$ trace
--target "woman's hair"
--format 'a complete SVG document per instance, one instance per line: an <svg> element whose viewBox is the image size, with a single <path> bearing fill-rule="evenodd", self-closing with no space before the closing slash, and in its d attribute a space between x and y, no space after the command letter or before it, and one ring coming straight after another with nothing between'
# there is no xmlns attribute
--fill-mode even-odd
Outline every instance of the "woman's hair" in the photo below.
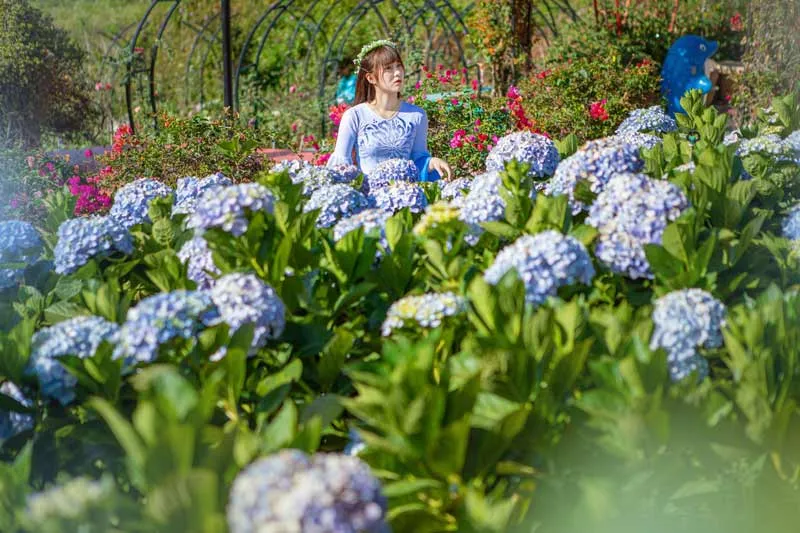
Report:
<svg viewBox="0 0 800 533"><path fill-rule="evenodd" d="M397 49L389 46L380 46L366 55L363 59L357 74L356 87L356 94L353 105L355 105L375 99L375 88L366 78L367 73L372 73L379 76L383 70L393 64L398 63L405 69L402 59Z"/></svg>

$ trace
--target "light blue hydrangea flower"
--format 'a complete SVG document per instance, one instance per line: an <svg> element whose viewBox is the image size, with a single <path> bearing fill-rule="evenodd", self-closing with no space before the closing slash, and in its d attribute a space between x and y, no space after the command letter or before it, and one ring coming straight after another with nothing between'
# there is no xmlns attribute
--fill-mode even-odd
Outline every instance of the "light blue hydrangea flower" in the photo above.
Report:
<svg viewBox="0 0 800 533"><path fill-rule="evenodd" d="M215 173L200 179L193 177L178 178L175 203L172 210L172 214L192 214L195 210L197 201L202 194L208 190L224 187L232 185L232 181L221 173Z"/></svg>
<svg viewBox="0 0 800 533"><path fill-rule="evenodd" d="M149 222L148 211L149 203L153 200L160 197L167 197L174 191L168 186L150 178L140 178L121 187L114 195L114 202L108 215L126 228L139 224Z"/></svg>
<svg viewBox="0 0 800 533"><path fill-rule="evenodd" d="M663 233L668 223L674 221L688 206L688 200L678 186L662 180L653 180L642 174L624 173L612 177L590 208L586 223L598 229L599 235L595 251L598 259L613 271L634 279L641 278L654 278L644 251L645 244L661 244Z"/></svg>
<svg viewBox="0 0 800 533"><path fill-rule="evenodd" d="M419 213L423 211L427 205L427 200L424 190L420 186L415 183L400 181L396 181L383 187L371 190L368 199L375 207L393 213L407 207L413 213Z"/></svg>
<svg viewBox="0 0 800 533"><path fill-rule="evenodd" d="M293 183L298 184L303 184L303 194L308 196L322 187L335 184L349 184L360 174L360 170L355 165L341 165L334 167L317 166L307 163L298 170L291 176Z"/></svg>
<svg viewBox="0 0 800 533"><path fill-rule="evenodd" d="M467 309L467 299L451 292L406 296L393 303L387 312L387 316L382 326L382 336L390 336L394 330L412 326L428 329L439 327L446 318L464 314Z"/></svg>
<svg viewBox="0 0 800 533"><path fill-rule="evenodd" d="M304 212L309 212L318 209L320 210L317 221L317 227L322 228L330 227L339 220L353 215L369 207L370 203L365 196L348 185L342 184L334 184L316 190L304 207Z"/></svg>
<svg viewBox="0 0 800 533"><path fill-rule="evenodd" d="M138 362L152 363L157 357L160 346L175 338L192 339L202 330L219 322L219 314L208 291L195 291L178 290L167 293L161 293L146 298L129 310L119 335L119 343L114 352L114 358L124 358L126 364L134 364Z"/></svg>
<svg viewBox="0 0 800 533"><path fill-rule="evenodd" d="M60 226L58 230L58 240L54 250L55 260L55 271L59 274L70 274L94 258L103 258L115 252L120 252L124 254L132 254L134 249L132 239L127 229L111 217L101 216L85 217L66 220Z"/></svg>
<svg viewBox="0 0 800 533"><path fill-rule="evenodd" d="M511 270L515 270L525 286L527 302L537 306L541 304L550 296L555 296L559 287L576 283L590 284L595 274L591 259L583 244L573 237L564 235L554 230L549 230L533 235L524 235L498 253L492 265L486 270L484 277L489 284L497 284L505 274Z"/></svg>
<svg viewBox="0 0 800 533"><path fill-rule="evenodd" d="M378 163L369 175L364 178L363 188L366 195L371 191L384 187L392 182L399 181L415 182L419 180L419 175L418 170L413 161L405 159L394 158L386 160Z"/></svg>
<svg viewBox="0 0 800 533"><path fill-rule="evenodd" d="M350 428L348 431L348 441L344 448L343 453L348 456L358 456L367 447L360 434L356 429Z"/></svg>
<svg viewBox="0 0 800 533"><path fill-rule="evenodd" d="M116 487L112 476L107 476L97 481L81 477L73 479L67 482L30 495L27 499L27 519L35 531L106 531L105 526L116 514Z"/></svg>
<svg viewBox="0 0 800 533"><path fill-rule="evenodd" d="M670 375L674 381L680 381L689 375L692 370L702 370L707 367L698 352L699 348L715 348L723 345L722 329L725 325L726 310L724 304L702 289L691 288L671 292L657 300L654 305L653 320L655 325L650 344L651 349L663 348L667 352Z"/></svg>
<svg viewBox="0 0 800 533"><path fill-rule="evenodd" d="M184 244L177 254L179 259L188 267L186 276L197 284L197 288L202 290L210 288L214 283L215 277L220 274L220 271L213 261L212 253L208 246L207 241L201 236L195 236Z"/></svg>
<svg viewBox="0 0 800 533"><path fill-rule="evenodd" d="M614 137L617 141L623 144L634 146L638 149L644 148L649 149L661 143L662 139L658 136L640 132L632 131L629 131L617 134Z"/></svg>
<svg viewBox="0 0 800 533"><path fill-rule="evenodd" d="M640 156L638 146L621 142L617 137L608 137L588 142L574 154L563 160L557 168L553 177L546 185L544 190L547 195L568 195L573 214L581 212L586 206L581 202L575 199L574 193L576 184L581 181L589 182L589 188L593 193L598 194L602 191L608 181L616 174L629 172L633 173L638 172L643 168L644 163Z"/></svg>
<svg viewBox="0 0 800 533"><path fill-rule="evenodd" d="M789 211L783 221L782 225L783 235L788 239L796 241L800 239L800 203L796 203Z"/></svg>
<svg viewBox="0 0 800 533"><path fill-rule="evenodd" d="M633 110L623 121L616 130L616 134L623 134L631 132L648 132L667 133L676 131L678 128L675 119L665 113L661 106L656 105L646 108Z"/></svg>
<svg viewBox="0 0 800 533"><path fill-rule="evenodd" d="M272 214L274 209L275 197L268 189L259 183L244 183L207 191L198 199L194 213L187 219L187 227L201 231L213 228L219 228L238 237L246 232L248 225L247 214L260 211Z"/></svg>
<svg viewBox="0 0 800 533"><path fill-rule="evenodd" d="M0 442L11 438L23 432L33 429L34 425L34 417L30 414L7 411L0 409ZM5 381L0 386L0 394L4 395L13 399L25 407L33 407L33 402L23 394L21 390L11 381Z"/></svg>
<svg viewBox="0 0 800 533"><path fill-rule="evenodd" d="M346 235L360 227L364 229L365 234L376 233L379 237L380 243L384 248L388 248L385 232L386 223L392 215L390 212L375 208L369 208L349 217L341 219L334 227L333 232L334 241L338 241Z"/></svg>
<svg viewBox="0 0 800 533"><path fill-rule="evenodd" d="M751 154L758 153L765 155L772 156L780 160L793 160L794 152L793 146L778 135L774 134L766 134L751 138L741 140L735 154L743 158Z"/></svg>
<svg viewBox="0 0 800 533"><path fill-rule="evenodd" d="M531 165L528 174L533 177L540 177L551 176L555 171L560 159L559 153L553 141L545 136L525 131L510 133L499 139L486 158L486 172L503 171L507 163L513 160Z"/></svg>
<svg viewBox="0 0 800 533"><path fill-rule="evenodd" d="M310 457L297 450L283 450L271 456L260 459L241 471L234 481L230 494L227 515L230 533L260 533L265 531L332 533L378 533L386 530L387 503L378 481L372 474L368 466L358 458L335 454L317 454Z"/></svg>
<svg viewBox="0 0 800 533"><path fill-rule="evenodd" d="M335 172L334 183L351 183L361 175L360 169L355 165L340 164L329 167Z"/></svg>
<svg viewBox="0 0 800 533"><path fill-rule="evenodd" d="M295 178L300 171L312 165L308 162L303 160L285 160L275 164L270 172L275 173L287 172L290 178Z"/></svg>
<svg viewBox="0 0 800 533"><path fill-rule="evenodd" d="M742 139L741 131L737 129L737 130L730 131L725 134L722 141L725 146L729 146L737 143Z"/></svg>
<svg viewBox="0 0 800 533"><path fill-rule="evenodd" d="M800 157L800 130L796 130L791 133L784 139L784 143L790 147L794 152L796 158Z"/></svg>
<svg viewBox="0 0 800 533"><path fill-rule="evenodd" d="M119 326L97 316L79 316L40 330L34 334L32 340L31 357L29 361L29 371L37 377L42 392L45 396L57 400L64 406L75 400L75 388L78 380L57 360L64 356L75 356L81 358L89 358L93 356L102 341L115 342L119 331Z"/></svg>
<svg viewBox="0 0 800 533"><path fill-rule="evenodd" d="M479 225L484 222L497 221L504 219L505 214L505 202L499 192L502 185L502 180L498 171L492 171L476 176L468 193L457 205L460 209L460 218L470 227L470 234L464 239L471 245L475 245L484 229Z"/></svg>
<svg viewBox="0 0 800 533"><path fill-rule="evenodd" d="M253 355L271 339L277 339L282 333L285 326L285 306L273 288L253 274L233 273L220 277L210 291L211 299L216 306L222 321L228 324L231 335L244 324L253 324L254 330L250 355ZM216 359L224 357L224 352L217 355Z"/></svg>
<svg viewBox="0 0 800 533"><path fill-rule="evenodd" d="M22 263L26 266L36 261L42 254L43 243L36 229L30 223L14 220L0 222L0 264ZM16 286L24 271L24 267L17 268L0 268L0 290Z"/></svg>
<svg viewBox="0 0 800 533"><path fill-rule="evenodd" d="M446 181L442 182L441 191L441 198L452 202L456 205L460 206L471 188L473 182L473 178L462 177L451 181Z"/></svg>

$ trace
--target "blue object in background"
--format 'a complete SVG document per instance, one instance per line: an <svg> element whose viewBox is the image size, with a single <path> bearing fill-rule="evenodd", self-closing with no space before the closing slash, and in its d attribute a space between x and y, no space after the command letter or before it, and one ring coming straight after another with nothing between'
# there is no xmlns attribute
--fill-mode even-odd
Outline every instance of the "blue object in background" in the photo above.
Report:
<svg viewBox="0 0 800 533"><path fill-rule="evenodd" d="M337 104L346 103L351 105L355 98L356 88L356 82L357 78L355 74L351 74L346 76L341 77L338 83L336 93L336 100Z"/></svg>
<svg viewBox="0 0 800 533"><path fill-rule="evenodd" d="M704 68L705 61L713 55L718 49L718 43L695 35L685 35L678 39L669 49L662 69L662 80L661 84L662 94L666 99L668 112L672 115L684 111L679 101L690 89L699 89L705 94L711 90L713 85L710 79L705 75Z"/></svg>

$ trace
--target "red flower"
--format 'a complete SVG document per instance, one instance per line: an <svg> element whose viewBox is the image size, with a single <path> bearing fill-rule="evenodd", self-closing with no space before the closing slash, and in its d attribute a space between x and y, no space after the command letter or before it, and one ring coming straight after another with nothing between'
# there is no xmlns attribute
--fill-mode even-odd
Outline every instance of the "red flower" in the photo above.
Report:
<svg viewBox="0 0 800 533"><path fill-rule="evenodd" d="M515 86L511 85L508 89L507 93L507 97L513 99L517 99L521 97L521 95L519 91Z"/></svg>
<svg viewBox="0 0 800 533"><path fill-rule="evenodd" d="M737 32L742 31L744 28L742 17L740 13L736 12L730 19L730 27L732 31Z"/></svg>
<svg viewBox="0 0 800 533"><path fill-rule="evenodd" d="M607 103L607 99L603 99L602 101L596 102L590 104L589 113L591 118L595 120L604 121L610 119L607 111L605 108L605 104Z"/></svg>

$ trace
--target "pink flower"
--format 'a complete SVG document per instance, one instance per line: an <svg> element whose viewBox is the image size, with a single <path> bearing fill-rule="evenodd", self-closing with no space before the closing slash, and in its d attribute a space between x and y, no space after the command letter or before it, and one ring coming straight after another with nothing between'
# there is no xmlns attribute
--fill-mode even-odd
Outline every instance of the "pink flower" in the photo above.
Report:
<svg viewBox="0 0 800 533"><path fill-rule="evenodd" d="M19 203L17 198L12 198L12 199L9 204L12 209L16 209L18 207Z"/></svg>
<svg viewBox="0 0 800 533"><path fill-rule="evenodd" d="M507 97L513 99L521 98L520 97L521 95L517 87L511 85L508 90L507 93Z"/></svg>
<svg viewBox="0 0 800 533"><path fill-rule="evenodd" d="M453 98L452 100L451 98L451 103L454 107L455 106L459 105L459 100L457 98Z"/></svg>
<svg viewBox="0 0 800 533"><path fill-rule="evenodd" d="M112 84L108 82L106 82L105 86L105 90L111 90L112 88Z"/></svg>
<svg viewBox="0 0 800 533"><path fill-rule="evenodd" d="M416 97L412 95L407 98L407 101L410 103L414 103L416 99Z"/></svg>
<svg viewBox="0 0 800 533"><path fill-rule="evenodd" d="M93 154L94 155L91 149L86 149L84 152L84 157L88 159L89 159L93 158Z"/></svg>
<svg viewBox="0 0 800 533"><path fill-rule="evenodd" d="M95 89L96 91L100 91L103 89L103 85L101 82L97 82L95 85Z"/></svg>
<svg viewBox="0 0 800 533"><path fill-rule="evenodd" d="M481 121L480 119L476 119L474 123L475 126L478 127L480 126L482 122Z"/></svg>
<svg viewBox="0 0 800 533"><path fill-rule="evenodd" d="M289 92L290 94L294 94L295 93L297 89L296 85L291 85L289 88Z"/></svg>
<svg viewBox="0 0 800 533"><path fill-rule="evenodd" d="M421 80L419 81L417 81L414 86L414 89L419 89L421 86Z"/></svg>
<svg viewBox="0 0 800 533"><path fill-rule="evenodd" d="M590 105L589 113L591 118L595 120L605 121L609 119L609 115L605 107L606 102L607 104L607 99L602 99L601 101L592 103Z"/></svg>
<svg viewBox="0 0 800 533"><path fill-rule="evenodd" d="M472 90L474 91L478 91L479 87L479 84L477 79L473 79L471 82Z"/></svg>

